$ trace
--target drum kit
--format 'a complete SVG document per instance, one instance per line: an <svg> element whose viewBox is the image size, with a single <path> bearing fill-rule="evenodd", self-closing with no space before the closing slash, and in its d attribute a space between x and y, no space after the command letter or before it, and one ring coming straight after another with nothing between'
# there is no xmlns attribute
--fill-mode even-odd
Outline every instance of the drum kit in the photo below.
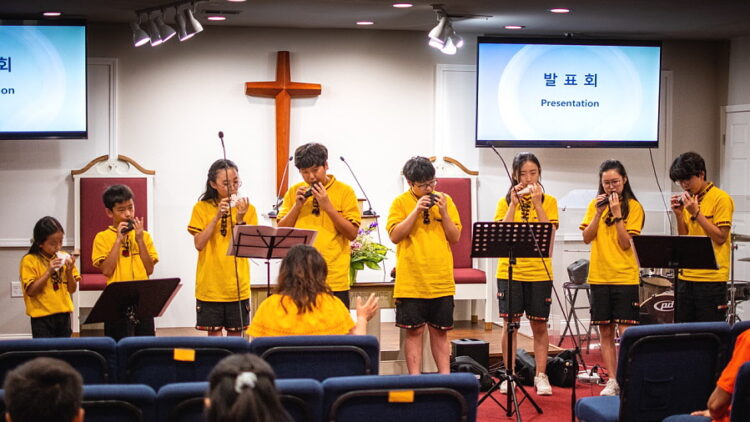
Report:
<svg viewBox="0 0 750 422"><path fill-rule="evenodd" d="M641 282L640 287L640 324L651 324L672 323L674 319L674 290L673 282L674 270L658 268L642 268L640 275ZM737 243L744 242L750 242L750 236L732 233L731 240L732 263L730 281L728 281L728 309L727 318L730 323L734 323L737 318L736 311L737 302L750 299L750 282L734 280L734 252L737 248ZM736 259L740 262L750 262L750 257Z"/></svg>

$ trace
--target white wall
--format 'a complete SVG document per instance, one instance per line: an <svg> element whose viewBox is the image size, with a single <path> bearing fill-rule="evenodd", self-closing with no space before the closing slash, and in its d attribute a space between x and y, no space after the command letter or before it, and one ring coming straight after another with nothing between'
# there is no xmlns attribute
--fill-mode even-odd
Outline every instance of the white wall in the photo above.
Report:
<svg viewBox="0 0 750 422"><path fill-rule="evenodd" d="M727 105L737 105L750 104L750 78L747 77L750 75L750 37L744 37L731 40L730 58L729 65L728 96Z"/></svg>
<svg viewBox="0 0 750 422"><path fill-rule="evenodd" d="M194 271L196 255L186 228L192 206L202 191L208 166L222 154L215 133L224 130L228 156L239 164L244 190L261 213L269 210L274 196L274 102L270 99L245 97L244 82L274 79L277 50L290 50L293 81L322 83L321 97L292 101L291 148L309 141L321 141L329 147L331 172L349 183L354 183L337 157L343 154L355 169L384 225L390 202L401 190L399 172L405 160L414 155L433 155L438 147L434 141L435 71L437 63L474 64L475 46L469 45L457 56L447 57L426 46L424 33L398 31L334 30L329 31L206 27L205 31L184 44L173 41L157 48L130 46L130 30L124 25L92 25L89 38L89 56L118 59L117 102L117 126L118 152L131 157L147 168L156 170L154 230L161 261L156 268L155 277L179 276L185 285L158 326L190 326L194 324ZM67 237L72 238L72 182L68 172L107 152L107 137L94 131L90 140L56 141L0 141L0 196L7 200L0 214L0 270L0 305L5 311L0 323L0 335L27 334L30 330L20 299L10 299L8 281L17 279L17 267L24 248L14 247L30 237L34 222L43 215L56 215L66 227ZM674 154L692 148L707 156L717 149L716 82L723 69L715 69L716 47L711 43L665 43L664 68L673 71L676 95L689 97L690 104L674 101ZM646 150L540 150L546 187L559 198L575 188L593 188L596 166L606 157L623 159L636 180L636 193L650 190ZM483 150L473 157L480 171L480 218L491 218L498 195L505 189L496 159ZM266 281L263 265L254 267L253 280ZM365 273L365 280L380 280L380 273ZM90 113L91 125L101 119ZM468 112L462 118L470 122L474 117ZM554 264L557 271L569 262ZM464 138L448 142L472 142ZM292 181L300 177L292 170ZM664 157L658 170L663 172Z"/></svg>

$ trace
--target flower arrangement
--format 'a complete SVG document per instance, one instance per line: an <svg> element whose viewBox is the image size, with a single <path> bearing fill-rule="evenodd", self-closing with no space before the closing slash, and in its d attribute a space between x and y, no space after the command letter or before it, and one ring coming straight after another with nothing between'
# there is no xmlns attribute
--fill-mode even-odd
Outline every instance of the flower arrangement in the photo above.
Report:
<svg viewBox="0 0 750 422"><path fill-rule="evenodd" d="M350 285L356 282L357 271L362 270L366 267L376 270L381 268L379 264L385 259L387 252L391 250L383 245L374 241L370 235L378 226L377 222L373 222L364 229L359 229L357 237L351 243L351 259L349 273Z"/></svg>

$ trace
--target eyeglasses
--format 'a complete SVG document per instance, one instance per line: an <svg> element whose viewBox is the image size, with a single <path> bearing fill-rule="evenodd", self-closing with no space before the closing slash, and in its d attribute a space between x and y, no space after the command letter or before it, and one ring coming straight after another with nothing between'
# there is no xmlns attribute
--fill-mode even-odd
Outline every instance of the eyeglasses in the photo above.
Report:
<svg viewBox="0 0 750 422"><path fill-rule="evenodd" d="M425 183L418 184L414 184L414 186L420 189L434 188L437 184L438 183L436 179L434 179L430 181Z"/></svg>
<svg viewBox="0 0 750 422"><path fill-rule="evenodd" d="M242 186L242 181L240 180L230 183L227 183L225 180L222 185L226 188L228 188L230 187L236 191L236 190Z"/></svg>
<svg viewBox="0 0 750 422"><path fill-rule="evenodd" d="M615 186L619 186L623 181L623 179L614 179L612 180L606 180L602 181L602 185L605 186L610 186L614 187Z"/></svg>

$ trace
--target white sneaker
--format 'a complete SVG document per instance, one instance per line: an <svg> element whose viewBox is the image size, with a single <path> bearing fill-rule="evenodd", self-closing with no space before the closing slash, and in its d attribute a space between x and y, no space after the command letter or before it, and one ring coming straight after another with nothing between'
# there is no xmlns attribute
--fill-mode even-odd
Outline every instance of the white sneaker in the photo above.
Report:
<svg viewBox="0 0 750 422"><path fill-rule="evenodd" d="M548 379L547 375L543 373L538 373L534 378L534 385L536 389L537 395L542 396L548 396L552 395L552 389Z"/></svg>
<svg viewBox="0 0 750 422"><path fill-rule="evenodd" d="M600 396L619 396L620 392L620 388L615 378L610 378L607 382L605 388L600 392Z"/></svg>
<svg viewBox="0 0 750 422"><path fill-rule="evenodd" d="M507 380L503 380L500 386L499 390L501 394L507 394L508 384L507 385Z"/></svg>

